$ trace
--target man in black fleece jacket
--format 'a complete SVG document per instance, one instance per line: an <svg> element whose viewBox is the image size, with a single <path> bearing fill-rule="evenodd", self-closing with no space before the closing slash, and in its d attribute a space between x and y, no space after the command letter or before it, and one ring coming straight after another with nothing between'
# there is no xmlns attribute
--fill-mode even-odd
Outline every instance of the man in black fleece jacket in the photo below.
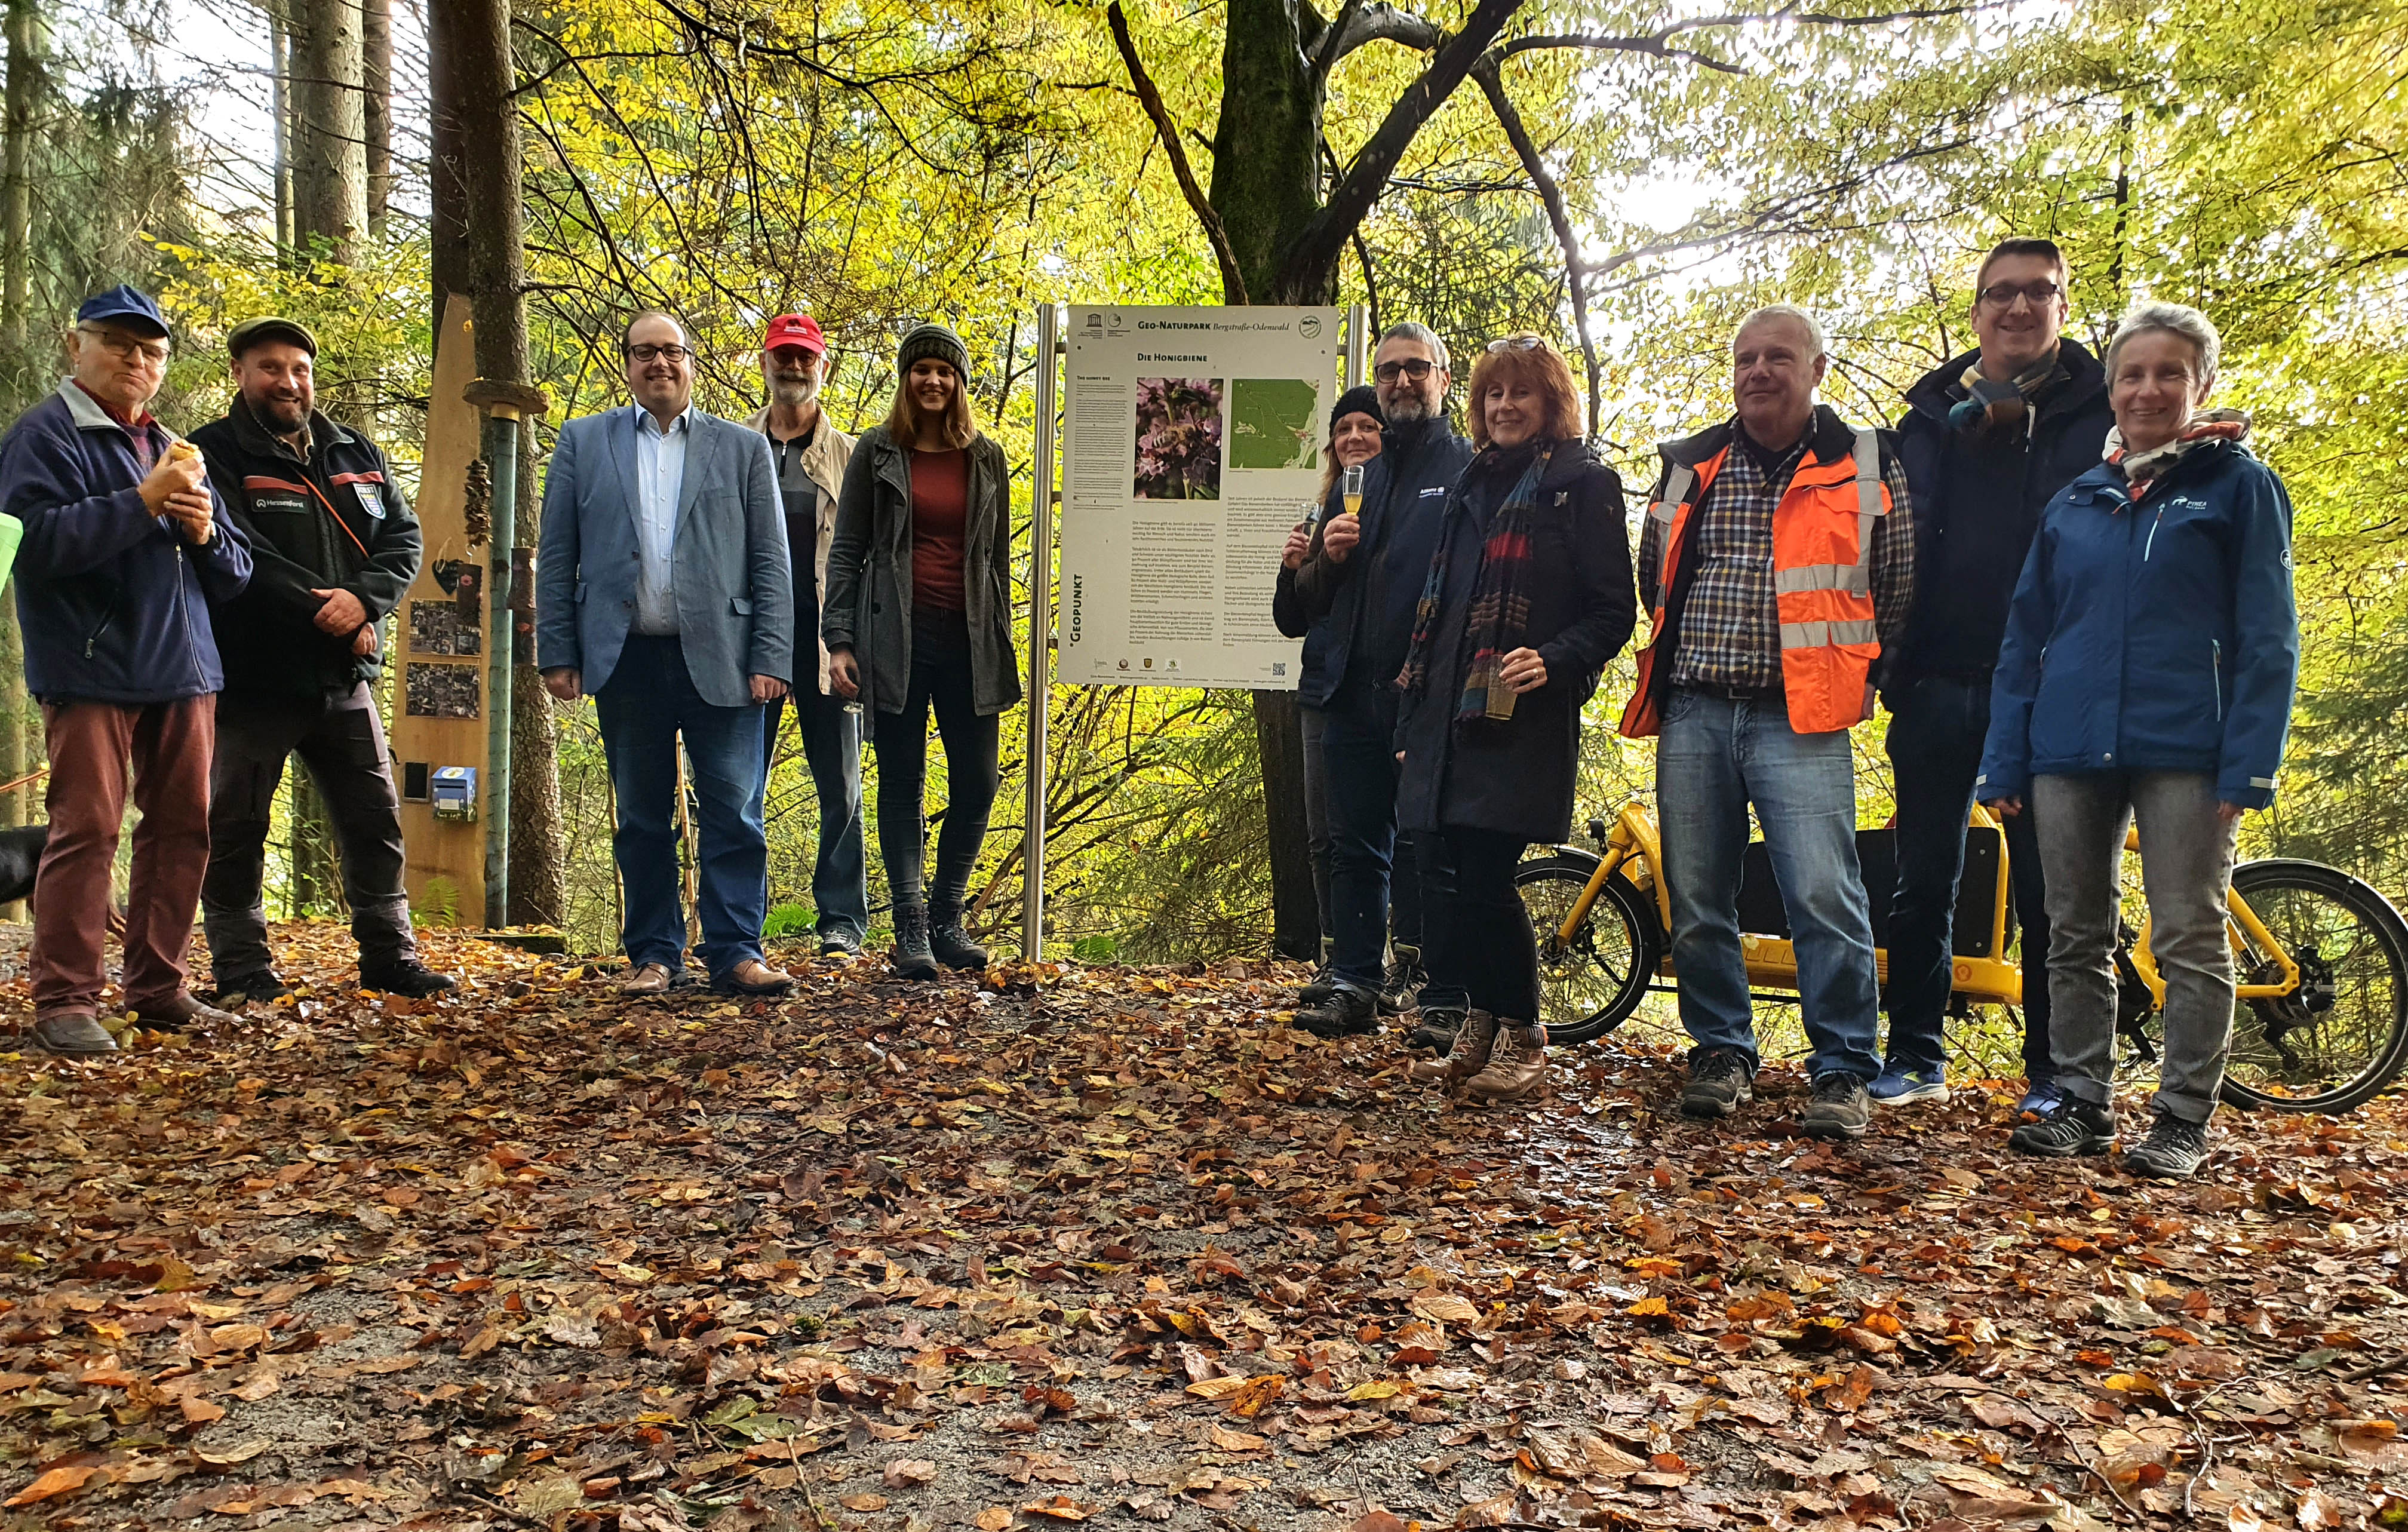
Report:
<svg viewBox="0 0 2408 1532"><path fill-rule="evenodd" d="M2047 239L2016 238L1994 247L1978 272L1971 319L1980 349L1950 360L1908 390L1909 408L1899 425L1899 451L1913 494L1918 537L1915 609L1899 653L1885 661L1885 697L1893 715L1885 744L1895 770L1898 873L1887 928L1889 1037L1883 1073L1868 1092L1877 1106L1946 1097L1942 1023L1951 992L1952 932L1969 814L1988 721L1990 690L2011 598L2045 505L2067 483L2099 462L2112 419L2100 364L2061 333L2069 314L2066 263ZM2052 1100L2045 958L2049 930L2030 813L2006 820L2007 845L2022 946L2028 1110L2043 1110Z"/></svg>
<svg viewBox="0 0 2408 1532"><path fill-rule="evenodd" d="M1296 1024L1326 1038L1376 1030L1397 838L1395 735L1399 699L1393 684L1410 646L1416 609L1441 525L1446 495L1471 458L1471 443L1455 432L1444 412L1451 378L1443 341L1423 325L1405 323L1390 328L1374 355L1374 377L1387 424L1382 453L1369 462L1360 513L1326 519L1294 584L1305 615L1326 632L1318 667L1300 687L1299 703L1321 711L1330 823L1331 993L1319 1004L1297 1014Z"/></svg>

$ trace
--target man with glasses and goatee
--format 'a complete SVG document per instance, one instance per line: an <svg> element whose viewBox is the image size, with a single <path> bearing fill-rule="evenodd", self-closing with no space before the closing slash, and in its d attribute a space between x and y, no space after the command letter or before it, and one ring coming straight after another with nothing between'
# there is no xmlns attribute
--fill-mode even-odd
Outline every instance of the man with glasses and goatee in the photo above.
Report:
<svg viewBox="0 0 2408 1532"><path fill-rule="evenodd" d="M684 981L685 928L681 904L675 822L678 741L682 738L698 806L700 953L714 989L741 995L784 993L794 981L762 961L767 848L763 818L763 707L785 694L795 674L794 597L785 525L770 451L765 437L692 406L695 352L684 328L668 314L646 310L630 321L621 344L633 405L570 422L561 429L547 473L538 566L537 657L548 690L565 702L594 694L617 804L614 852L625 892L624 943L634 970L621 991L633 997L663 995Z"/></svg>
<svg viewBox="0 0 2408 1532"><path fill-rule="evenodd" d="M1360 512L1325 519L1295 580L1298 600L1308 620L1326 624L1325 664L1299 694L1301 706L1321 710L1329 807L1332 952L1326 991L1296 1015L1296 1024L1321 1037L1374 1032L1387 977L1383 963L1397 843L1395 735L1399 699L1394 684L1411 644L1417 606L1439 536L1446 494L1473 455L1471 446L1446 420L1445 402L1451 379L1446 344L1428 327L1409 322L1390 328L1375 351L1373 374L1385 425L1382 452L1368 463ZM1460 997L1425 995L1423 1009L1460 1014ZM1395 881L1419 878L1410 853Z"/></svg>
<svg viewBox="0 0 2408 1532"><path fill-rule="evenodd" d="M1970 318L1979 346L1935 369L1909 390L1898 447L1915 506L1919 601L1884 681L1897 800L1897 876L1887 933L1889 1038L1883 1072L1869 1093L1877 1105L1946 1099L1942 1024L1951 989L1953 923L1970 812L1989 715L1991 686L2012 595L2045 505L2065 485L2100 462L2112 418L2101 364L2062 331L2069 317L2067 265L2053 241L2026 237L1998 243L1979 267ZM2004 820L2022 956L2027 1092L2020 1110L2043 1114L2055 1104L2046 971L2049 928L2032 814Z"/></svg>

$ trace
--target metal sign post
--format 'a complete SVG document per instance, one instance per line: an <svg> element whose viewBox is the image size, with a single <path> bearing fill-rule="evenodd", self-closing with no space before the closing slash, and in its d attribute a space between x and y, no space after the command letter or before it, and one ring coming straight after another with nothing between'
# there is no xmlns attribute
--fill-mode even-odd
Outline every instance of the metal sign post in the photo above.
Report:
<svg viewBox="0 0 2408 1532"><path fill-rule="evenodd" d="M1034 962L1042 959L1044 870L1047 824L1048 730L1054 629L1053 537L1056 509L1055 452L1058 433L1057 379L1060 354L1067 349L1059 337L1059 309L1049 302L1038 310L1038 371L1036 386L1036 426L1032 470L1029 599L1029 645L1026 708L1025 793L1022 918L1024 960Z"/></svg>
<svg viewBox="0 0 2408 1532"><path fill-rule="evenodd" d="M484 594L489 623L485 699L488 742L484 795L485 829L484 923L489 930L507 926L510 805L512 703L511 680L517 614L511 604L520 434L523 420L539 419L548 409L547 394L529 384L480 379L465 389L466 400L484 411L482 441L490 477L489 569Z"/></svg>
<svg viewBox="0 0 2408 1532"><path fill-rule="evenodd" d="M1368 335L1369 312L1367 306L1357 304L1348 309L1342 346L1342 372L1340 381L1341 392L1365 380L1365 367L1371 340Z"/></svg>

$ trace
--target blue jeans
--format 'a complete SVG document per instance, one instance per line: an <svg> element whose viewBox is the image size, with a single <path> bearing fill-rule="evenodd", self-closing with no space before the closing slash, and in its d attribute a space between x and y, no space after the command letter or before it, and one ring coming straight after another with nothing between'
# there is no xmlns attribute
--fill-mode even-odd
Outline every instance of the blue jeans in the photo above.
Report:
<svg viewBox="0 0 2408 1532"><path fill-rule="evenodd" d="M697 909L703 938L699 953L712 980L762 952L759 939L765 913L767 853L763 816L762 707L713 707L693 687L678 637L630 634L618 666L595 698L618 809L613 849L624 887L625 912L623 944L633 965L662 964L675 975L684 966L684 917L681 899L676 818L676 750L682 733L697 807Z"/></svg>
<svg viewBox="0 0 2408 1532"><path fill-rule="evenodd" d="M858 940L867 934L865 838L861 786L861 715L848 710L843 699L808 689L815 684L807 674L803 683L807 689L792 697L803 751L815 786L818 808L817 850L811 885L818 935L844 932ZM787 698L766 705L763 765L766 784Z"/></svg>
<svg viewBox="0 0 2408 1532"><path fill-rule="evenodd" d="M1802 735L1790 728L1783 698L1736 701L1683 688L1669 698L1657 749L1657 796L1681 1019L1698 1051L1729 1048L1758 1063L1737 911L1752 803L1760 823L1792 930L1805 1030L1813 1046L1812 1074L1843 1071L1870 1081L1877 1076L1877 981L1868 902L1856 856L1853 766L1846 731Z"/></svg>
<svg viewBox="0 0 2408 1532"><path fill-rule="evenodd" d="M1891 692L1886 750L1893 766L1897 805L1897 881L1890 896L1887 947L1888 1067L1904 1071L1938 1073L1944 1065L1943 1020L1953 985L1953 923L1962 871L1966 827L1988 723L1990 688L1986 682L1929 676ZM2040 852L2029 805L2023 814L2005 819L2005 837L2023 969L2024 1062L2028 1080L2036 1086L2056 1075L2049 1050L2048 920Z"/></svg>

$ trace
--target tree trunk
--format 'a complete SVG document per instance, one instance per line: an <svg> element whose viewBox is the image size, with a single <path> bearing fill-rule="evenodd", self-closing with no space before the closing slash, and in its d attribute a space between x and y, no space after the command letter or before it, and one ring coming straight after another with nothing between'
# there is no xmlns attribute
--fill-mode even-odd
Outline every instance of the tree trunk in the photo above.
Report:
<svg viewBox="0 0 2408 1532"><path fill-rule="evenodd" d="M35 0L7 0L6 21L7 58L5 106L5 143L0 145L0 345L5 345L6 389L0 404L11 417L27 406L36 371L29 354L28 310L30 281L30 162L44 43L43 26ZM25 683L22 637L12 585L0 588L0 783L15 782L39 757ZM0 794L0 827L15 827L28 822L27 807L40 801L37 783ZM22 921L25 908L21 900L0 907L0 919Z"/></svg>
<svg viewBox="0 0 2408 1532"><path fill-rule="evenodd" d="M288 0L292 39L292 113L296 233L300 244L322 237L331 259L347 263L356 255L356 241L367 225L367 175L363 30L359 0Z"/></svg>
<svg viewBox="0 0 2408 1532"><path fill-rule="evenodd" d="M449 0L429 9L431 118L432 287L437 313L451 293L468 294L473 306L479 377L511 382L529 381L531 369L524 312L520 136L510 94L514 80L508 0ZM550 700L532 664L513 666L509 895L508 917L514 923L558 923L565 902L565 852L556 766L556 730ZM529 451L522 462L514 530L519 547L535 546L539 499Z"/></svg>
<svg viewBox="0 0 2408 1532"><path fill-rule="evenodd" d="M381 231L388 211L392 186L392 0L359 0L363 25L363 65L366 171L366 208L370 228Z"/></svg>
<svg viewBox="0 0 2408 1532"><path fill-rule="evenodd" d="M1290 293L1276 290L1285 250L1321 208L1318 153L1320 111L1316 92L1305 67L1295 11L1285 0L1230 0L1224 53L1224 89L1208 199L1225 225L1247 294L1272 304L1331 302L1335 292ZM1309 961L1318 956L1322 934L1310 856L1304 801L1303 749L1296 694L1257 690L1253 694L1271 869L1274 948L1284 955Z"/></svg>
<svg viewBox="0 0 2408 1532"><path fill-rule="evenodd" d="M270 30L274 239L280 260L287 259L296 241L293 153L292 37L287 20L289 0L262 0Z"/></svg>

